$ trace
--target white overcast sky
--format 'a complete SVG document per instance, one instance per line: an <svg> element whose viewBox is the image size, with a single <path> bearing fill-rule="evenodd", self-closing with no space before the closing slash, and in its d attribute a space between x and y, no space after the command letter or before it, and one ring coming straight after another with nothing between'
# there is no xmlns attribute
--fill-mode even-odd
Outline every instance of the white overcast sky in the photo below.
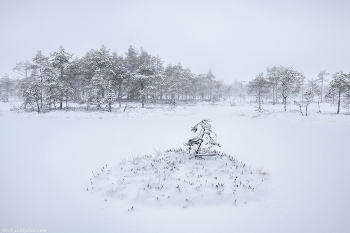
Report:
<svg viewBox="0 0 350 233"><path fill-rule="evenodd" d="M128 0L122 1L86 0L82 1L66 0L54 1L18 0L0 0L0 77L7 73L13 78L18 77L12 70L17 62L32 59L39 49L46 55L55 51L62 45L69 52L81 57L90 49L99 47L103 44L113 51L124 54L130 45L138 48L142 47L153 55L159 55L166 63L176 64L180 62L183 66L191 69L195 74L206 73L210 67L217 78L231 84L235 79L249 81L262 72L266 72L266 67L275 65L292 66L298 71L302 72L309 78L316 77L319 72L325 69L331 73L341 70L350 73L350 0L292 0L222 1L218 0L208 1L166 1Z"/></svg>

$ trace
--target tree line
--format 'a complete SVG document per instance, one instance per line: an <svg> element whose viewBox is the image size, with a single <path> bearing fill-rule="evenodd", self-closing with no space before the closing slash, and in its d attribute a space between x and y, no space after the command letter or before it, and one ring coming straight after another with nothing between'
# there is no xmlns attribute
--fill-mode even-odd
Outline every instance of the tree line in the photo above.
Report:
<svg viewBox="0 0 350 233"><path fill-rule="evenodd" d="M299 106L302 115L307 115L307 108L312 103L318 103L318 111L321 112L320 103L325 102L337 105L337 112L339 115L341 106L349 110L350 108L350 72L348 75L342 71L334 73L328 85L327 91L325 93L325 84L328 80L326 79L330 74L324 70L319 73L316 79L307 79L302 73L295 70L291 67L284 67L280 65L269 68L268 66L266 74L261 73L247 84L247 92L255 97L255 100L258 104L258 110L263 111L261 106L264 100L270 99L271 103L276 105L280 100L283 104L285 112L287 109L287 102L292 102Z"/></svg>
<svg viewBox="0 0 350 233"><path fill-rule="evenodd" d="M228 97L230 93L230 86L218 81L210 69L207 73L196 75L188 68L183 67L180 63L176 65L169 64L165 66L163 61L157 56L153 56L143 49L139 50L131 46L124 56L116 52L112 52L103 45L98 49L89 50L82 58L74 57L61 46L58 51L52 53L47 57L39 50L32 60L17 63L14 69L22 78L18 80L12 80L6 75L0 80L2 101L8 101L10 95L23 98L23 109L34 109L39 112L44 109L62 109L64 105L68 106L68 101L86 103L87 107L111 111L113 104L118 103L120 108L123 101L139 101L144 108L146 102L165 102L174 104L178 101L205 100L217 100Z"/></svg>
<svg viewBox="0 0 350 233"><path fill-rule="evenodd" d="M168 103L174 105L179 101L217 101L223 99L230 99L231 103L253 101L258 104L258 110L262 111L262 104L268 102L272 104L283 104L285 112L287 108L287 103L291 102L299 106L301 114L307 115L307 109L310 104L316 102L321 113L320 103L325 102L337 105L337 113L340 113L340 106L350 110L350 75L340 71L333 74L330 82L326 85L329 74L324 70L319 73L316 79L307 79L302 73L297 71L292 67L276 66L267 68L266 74L260 73L252 80L247 83L243 81L235 81L229 85L216 78L210 69L204 74L195 75L189 68L184 68L180 63L176 65L165 65L159 56L153 56L143 49L138 50L134 47L130 46L124 55L109 51L103 44L99 49L91 49L81 58L69 53L61 46L58 51L46 56L39 50L32 60L17 63L14 69L22 78L16 80L12 79L6 74L0 79L0 100L8 101L10 97L17 97L23 100L22 108L37 111L56 109L61 109L68 106L68 102L85 103L87 109L93 109L111 111L114 104L121 106L123 101L138 101L144 108L146 103Z"/></svg>

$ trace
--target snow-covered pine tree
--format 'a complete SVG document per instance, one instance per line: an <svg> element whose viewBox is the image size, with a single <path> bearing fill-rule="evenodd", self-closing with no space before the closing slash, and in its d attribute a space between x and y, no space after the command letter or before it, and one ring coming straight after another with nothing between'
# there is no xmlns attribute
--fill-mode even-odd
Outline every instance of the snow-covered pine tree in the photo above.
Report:
<svg viewBox="0 0 350 233"><path fill-rule="evenodd" d="M121 101L123 94L127 88L127 81L129 81L130 77L130 73L126 68L124 62L125 64L125 62L122 56L120 56L115 52L112 54L110 68L109 67L108 72L110 76L110 80L112 81L111 85L111 89L113 87L118 92L117 96L118 96L119 107L121 107Z"/></svg>
<svg viewBox="0 0 350 233"><path fill-rule="evenodd" d="M19 97L22 96L23 91L27 89L29 86L31 81L33 81L30 79L32 68L33 70L33 64L29 61L27 59L27 61L16 63L16 65L13 69L16 73L20 75L21 79L18 80L16 84L17 84L15 88L16 88L16 92L18 93Z"/></svg>
<svg viewBox="0 0 350 233"><path fill-rule="evenodd" d="M4 102L8 102L9 100L9 96L10 92L14 86L14 82L10 79L8 74L5 74L0 80L0 101L2 98Z"/></svg>
<svg viewBox="0 0 350 233"><path fill-rule="evenodd" d="M334 74L333 73L332 79L329 85L329 90L325 97L327 102L329 102L334 98L336 99L337 103L337 114L341 113L340 112L340 108L341 104L343 101L344 95L350 87L350 75L347 75L341 71Z"/></svg>
<svg viewBox="0 0 350 233"><path fill-rule="evenodd" d="M127 69L132 73L136 73L137 70L140 66L139 52L135 47L131 46L130 46L128 50L129 51L125 53L126 57L125 58L125 64Z"/></svg>
<svg viewBox="0 0 350 233"><path fill-rule="evenodd" d="M14 71L18 74L24 79L27 79L29 77L30 73L30 72L33 67L32 68L33 64L29 61L28 60L23 62L18 62L14 68L13 67L13 71Z"/></svg>
<svg viewBox="0 0 350 233"><path fill-rule="evenodd" d="M301 73L299 73L299 80L301 92L301 98L303 98L304 92L304 87L306 79L307 79L306 76Z"/></svg>
<svg viewBox="0 0 350 233"><path fill-rule="evenodd" d="M47 65L48 67L48 64L49 58L43 55L41 51L40 49L32 60L33 62L33 67L32 65L33 70L31 74L32 78L36 84L34 84L34 86L39 85L40 97L40 108L43 108L44 94L45 83L45 79L44 70ZM40 110L41 109L37 110L40 111Z"/></svg>
<svg viewBox="0 0 350 233"><path fill-rule="evenodd" d="M93 50L89 51L89 55L86 58L86 62L87 64L92 70L94 72L97 70L104 71L110 67L111 63L111 59L110 50L105 47L107 46L101 45L100 49L91 49Z"/></svg>
<svg viewBox="0 0 350 233"><path fill-rule="evenodd" d="M104 101L107 105L107 111L111 112L112 110L112 106L116 99L116 96L112 88L112 83L113 82L109 81L107 87L107 95L104 100Z"/></svg>
<svg viewBox="0 0 350 233"><path fill-rule="evenodd" d="M322 88L319 88L319 83L322 82L317 79L315 81L313 78L310 80L308 80L308 88L309 86L308 95L310 95L306 98L310 98L308 97L311 96L311 102L315 102L315 98L316 96L316 101L318 104L318 109L321 114L320 103L321 101L322 103Z"/></svg>
<svg viewBox="0 0 350 233"><path fill-rule="evenodd" d="M294 67L282 67L281 65L280 70L280 76L281 74L280 83L280 87L279 85L280 92L283 98L284 108L285 112L286 111L287 99L299 92L301 86L300 83L300 73L299 73L292 68Z"/></svg>
<svg viewBox="0 0 350 233"><path fill-rule="evenodd" d="M223 93L223 89L224 85L222 80L216 81L215 79L214 82L214 89L213 100L213 104L216 101L220 100L222 97Z"/></svg>
<svg viewBox="0 0 350 233"><path fill-rule="evenodd" d="M329 76L329 73L326 72L326 70L321 71L318 75L318 80L321 84L320 88L321 102L323 102L323 88L324 82L328 81L326 79L327 76Z"/></svg>
<svg viewBox="0 0 350 233"><path fill-rule="evenodd" d="M207 92L208 99L211 100L212 98L214 86L214 81L216 77L213 74L211 69L210 68L205 76L205 79L204 80Z"/></svg>
<svg viewBox="0 0 350 233"><path fill-rule="evenodd" d="M62 98L62 94L59 88L59 78L55 68L51 66L46 66L43 71L45 77L45 81L44 83L45 87L43 95L43 99L44 105L46 105L51 109L52 104L56 110L56 104L60 103Z"/></svg>
<svg viewBox="0 0 350 233"><path fill-rule="evenodd" d="M156 67L155 58L150 55L145 51L143 49L140 55L140 62L141 64L136 73L134 76L135 81L139 84L139 91L141 99L142 104L142 108L144 108L145 101L146 97L149 93L152 88L153 82L156 75Z"/></svg>
<svg viewBox="0 0 350 233"><path fill-rule="evenodd" d="M264 73L260 73L257 77L248 83L248 93L252 93L255 95L257 103L258 103L258 111L261 112L262 110L261 106L262 104L262 98L264 94L268 93L268 83L264 77Z"/></svg>
<svg viewBox="0 0 350 233"><path fill-rule="evenodd" d="M342 103L342 104L345 109L347 109L349 115L350 111L350 87L345 91L345 92L343 96L344 96ZM349 78L350 80L350 74L348 74ZM350 81L349 84L350 85Z"/></svg>
<svg viewBox="0 0 350 233"><path fill-rule="evenodd" d="M75 57L71 62L67 68L66 72L67 76L66 79L69 84L69 85L73 90L73 95L71 99L78 102L82 102L83 98L83 93L85 85L83 77L84 77L82 60L77 57Z"/></svg>
<svg viewBox="0 0 350 233"><path fill-rule="evenodd" d="M68 98L72 96L73 94L73 90L70 86L67 79L67 75L70 63L71 63L70 59L72 58L73 54L71 54L67 53L63 47L64 46L60 46L59 51L54 53L50 55L50 62L52 67L56 69L56 71L50 71L53 72L57 72L57 88L61 91L61 95L59 96L60 104L60 109L64 108L63 107L62 104L65 98L66 104L67 107L68 103Z"/></svg>
<svg viewBox="0 0 350 233"><path fill-rule="evenodd" d="M272 89L272 103L273 105L277 103L278 101L277 96L277 92L280 81L279 68L280 67L275 66L271 68L268 67L267 70L267 78L266 78L269 84Z"/></svg>
<svg viewBox="0 0 350 233"><path fill-rule="evenodd" d="M201 146L204 144L210 151L211 147L216 146L220 147L220 144L216 142L216 137L217 137L216 133L212 131L210 121L211 123L210 119L204 119L191 128L191 130L195 133L199 130L199 134L195 137L191 139L189 139L187 143L183 144L188 147L189 150L195 149L194 152L195 156L198 157L204 156L206 154L199 154L203 149Z"/></svg>
<svg viewBox="0 0 350 233"><path fill-rule="evenodd" d="M295 101L296 105L298 105L299 106L301 115L303 115L304 116L302 109L302 107L305 107L305 115L306 117L308 113L308 107L313 101L313 100L315 93L314 93L312 88L309 88L308 90L304 92L302 96L302 100L300 101Z"/></svg>
<svg viewBox="0 0 350 233"><path fill-rule="evenodd" d="M31 82L29 87L23 91L22 95L24 99L24 103L23 104L25 109L27 105L28 105L34 108L37 108L37 112L40 113L41 103L42 98L41 85L39 81L35 81Z"/></svg>
<svg viewBox="0 0 350 233"><path fill-rule="evenodd" d="M92 78L89 86L88 87L88 104L96 104L96 107L99 111L101 107L101 105L104 101L104 92L106 89L108 84L106 80L104 78L101 72L102 71L98 69L95 71L95 75Z"/></svg>
<svg viewBox="0 0 350 233"><path fill-rule="evenodd" d="M165 82L164 84L164 80L164 62L158 55L156 58L155 56L156 73L155 82L152 96L155 98L157 98L162 99L164 94L164 90L163 90Z"/></svg>

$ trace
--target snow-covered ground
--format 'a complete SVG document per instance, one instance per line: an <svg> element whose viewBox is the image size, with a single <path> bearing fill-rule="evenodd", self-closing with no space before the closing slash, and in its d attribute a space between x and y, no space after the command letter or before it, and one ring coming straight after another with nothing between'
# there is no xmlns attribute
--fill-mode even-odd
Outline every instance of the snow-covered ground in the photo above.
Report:
<svg viewBox="0 0 350 233"><path fill-rule="evenodd" d="M321 108L322 114L316 112L317 105L312 106L307 117L303 117L296 106L289 105L284 113L282 105L263 105L266 111L260 114L255 111L253 105L231 106L227 103L219 103L214 106L207 104L180 106L174 110L158 106L146 109L132 108L124 112L123 109L110 113L74 112L57 111L44 114L30 113L18 113L11 111L9 103L0 103L0 229L45 229L49 232L350 232L350 198L349 166L350 158L349 142L350 134L350 115L335 115L336 107L323 104ZM182 208L183 204L155 204L151 201L133 204L133 210L129 211L131 207L130 201L105 195L101 184L101 192L92 192L86 188L91 186L92 171L96 171L107 165L111 168L119 165L122 160L145 155L154 155L160 151L181 147L185 141L194 136L190 128L204 118L210 118L223 152L234 156L240 161L252 167L261 167L269 174L264 189L246 203L235 204L229 201L224 203L208 202Z"/></svg>

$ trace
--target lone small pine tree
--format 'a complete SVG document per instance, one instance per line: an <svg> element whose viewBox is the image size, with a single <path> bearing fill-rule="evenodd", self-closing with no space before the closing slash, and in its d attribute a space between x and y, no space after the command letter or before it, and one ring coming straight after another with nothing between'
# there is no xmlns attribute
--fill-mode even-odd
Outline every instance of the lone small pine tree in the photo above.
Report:
<svg viewBox="0 0 350 233"><path fill-rule="evenodd" d="M192 130L195 134L199 129L199 134L195 137L191 139L190 138L186 144L185 142L185 146L188 146L191 151L192 147L196 147L195 154L197 155L199 152L201 148L202 144L207 145L208 149L209 149L213 146L219 146L220 148L220 144L216 142L216 133L211 130L212 125L208 122L212 122L208 119L204 119L191 128L191 132Z"/></svg>

